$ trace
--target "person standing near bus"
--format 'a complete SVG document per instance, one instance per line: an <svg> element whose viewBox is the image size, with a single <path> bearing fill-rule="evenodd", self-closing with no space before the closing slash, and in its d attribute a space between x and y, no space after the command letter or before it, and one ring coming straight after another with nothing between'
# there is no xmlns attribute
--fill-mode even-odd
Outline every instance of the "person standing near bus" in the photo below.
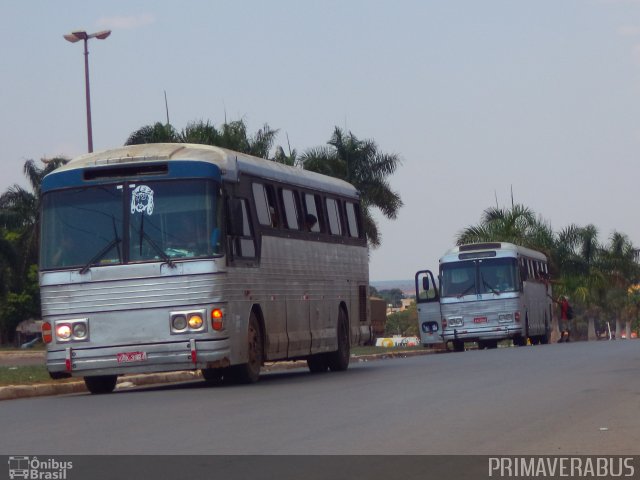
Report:
<svg viewBox="0 0 640 480"><path fill-rule="evenodd" d="M560 335L559 343L565 342L565 343L569 342L570 334L570 321L572 317L572 310L570 305L566 296L560 296L556 302L560 305L560 320L559 325Z"/></svg>

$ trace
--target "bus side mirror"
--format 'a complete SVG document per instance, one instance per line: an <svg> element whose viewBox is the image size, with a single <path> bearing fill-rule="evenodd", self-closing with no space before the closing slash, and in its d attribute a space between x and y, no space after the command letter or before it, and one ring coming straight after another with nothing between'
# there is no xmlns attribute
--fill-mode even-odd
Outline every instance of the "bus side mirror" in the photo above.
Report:
<svg viewBox="0 0 640 480"><path fill-rule="evenodd" d="M229 208L228 225L229 231L228 233L232 236L242 236L244 232L243 225L243 214L242 203L239 199L231 198L228 204Z"/></svg>
<svg viewBox="0 0 640 480"><path fill-rule="evenodd" d="M422 280L422 287L424 291L428 291L429 289L429 281L428 276L425 275Z"/></svg>

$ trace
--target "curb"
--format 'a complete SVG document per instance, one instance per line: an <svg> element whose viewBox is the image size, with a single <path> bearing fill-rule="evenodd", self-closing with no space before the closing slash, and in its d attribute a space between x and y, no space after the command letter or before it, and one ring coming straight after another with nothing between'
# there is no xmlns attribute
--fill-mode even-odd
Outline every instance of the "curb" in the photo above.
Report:
<svg viewBox="0 0 640 480"><path fill-rule="evenodd" d="M50 383L30 385L11 385L0 387L0 400L11 400L23 398L81 393L88 393L83 380L77 381L68 381L64 383ZM127 389L145 385L164 384L200 380L202 376L199 370L192 371L187 371L147 374L131 375L119 377L115 391ZM396 358L404 358L439 353L433 350L426 350L422 351L388 352L383 353L352 356L352 361L363 362ZM269 363L264 366L263 372L267 372L306 367L306 361L285 361Z"/></svg>

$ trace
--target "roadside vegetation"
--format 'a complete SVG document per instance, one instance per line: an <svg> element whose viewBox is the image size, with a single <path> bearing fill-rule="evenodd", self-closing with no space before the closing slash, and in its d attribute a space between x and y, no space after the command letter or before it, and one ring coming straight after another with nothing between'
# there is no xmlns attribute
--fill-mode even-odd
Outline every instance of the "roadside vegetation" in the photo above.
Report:
<svg viewBox="0 0 640 480"><path fill-rule="evenodd" d="M0 367L0 386L15 385L29 385L41 383L47 383L51 382L51 378L43 362L43 365L39 365Z"/></svg>

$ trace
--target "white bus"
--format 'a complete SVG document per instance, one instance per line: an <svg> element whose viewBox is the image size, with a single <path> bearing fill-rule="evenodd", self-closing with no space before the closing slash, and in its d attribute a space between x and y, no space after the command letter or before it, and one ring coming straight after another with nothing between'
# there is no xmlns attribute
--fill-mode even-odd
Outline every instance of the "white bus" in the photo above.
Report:
<svg viewBox="0 0 640 480"><path fill-rule="evenodd" d="M371 331L368 308L368 248L362 228L358 191L345 181L219 148L188 144L146 144L82 155L45 177L42 184L40 275L44 341L47 345L46 364L52 378L81 376L92 393L109 393L115 388L118 374L198 369L209 382L255 382L265 361L305 358L312 372L345 370L348 366L351 346L370 342Z"/></svg>
<svg viewBox="0 0 640 480"><path fill-rule="evenodd" d="M546 256L539 252L509 243L494 242L463 245L449 250L439 261L438 284L431 271L426 270L416 273L416 295L418 306L418 319L422 343L426 346L443 342L452 344L455 351L464 351L465 342L477 342L479 348L496 348L499 340L512 339L514 344L523 346L532 343L548 343L550 335L552 312L551 290Z"/></svg>

